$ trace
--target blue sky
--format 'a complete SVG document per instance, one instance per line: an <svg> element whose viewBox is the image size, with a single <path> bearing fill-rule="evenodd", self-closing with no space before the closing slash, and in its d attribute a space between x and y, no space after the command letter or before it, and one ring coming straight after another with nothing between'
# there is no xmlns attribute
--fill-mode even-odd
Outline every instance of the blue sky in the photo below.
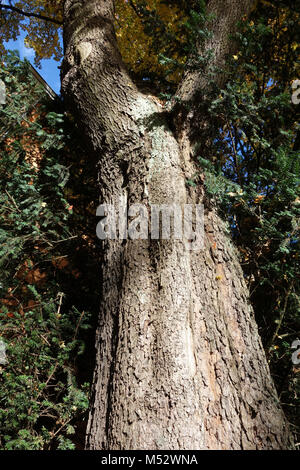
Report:
<svg viewBox="0 0 300 470"><path fill-rule="evenodd" d="M58 67L60 63L51 59L41 61L42 69L37 69L40 74L46 81L53 90L58 94L60 93L60 71ZM25 58L30 61L34 67L34 61L33 63L34 55L34 50L25 46L24 40L26 33L22 30L20 35L16 41L11 40L5 44L5 48L12 50L18 50L20 54L20 58L23 59Z"/></svg>

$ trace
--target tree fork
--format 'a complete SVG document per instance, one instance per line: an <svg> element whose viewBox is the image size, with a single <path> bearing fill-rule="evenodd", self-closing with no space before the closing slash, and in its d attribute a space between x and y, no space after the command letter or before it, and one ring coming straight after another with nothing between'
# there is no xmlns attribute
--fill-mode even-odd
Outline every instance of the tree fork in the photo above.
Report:
<svg viewBox="0 0 300 470"><path fill-rule="evenodd" d="M259 336L237 254L215 209L206 209L204 250L190 251L186 240L104 241L101 265L103 282L96 342L96 364L93 387L93 396L87 432L87 449L284 449L292 445L289 430L279 403ZM154 101L140 93L129 77L118 50L113 26L114 18L114 1L66 1L64 7L64 34L65 56L62 71L62 87L65 98L80 120L84 134L92 152L98 159L100 203L119 204L120 197L124 204L198 204L203 201L204 187L200 183L196 189L187 187L186 180L198 171L193 160L188 127L183 123L179 138L170 130L163 112ZM227 10L222 9L223 1L211 0L208 5L221 15L214 23L214 28L220 30L222 41L226 41L236 21L249 12L252 2L245 0L238 2L238 12L231 13L236 1L226 0ZM183 97L189 100L196 86L204 86L199 77L186 75L180 89ZM225 43L216 47L216 61L222 61L222 54L230 47Z"/></svg>

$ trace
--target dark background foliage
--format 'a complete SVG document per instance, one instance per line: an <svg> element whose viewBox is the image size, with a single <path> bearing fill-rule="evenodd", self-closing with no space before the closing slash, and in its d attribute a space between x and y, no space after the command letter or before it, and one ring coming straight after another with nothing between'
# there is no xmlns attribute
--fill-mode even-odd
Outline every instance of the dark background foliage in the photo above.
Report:
<svg viewBox="0 0 300 470"><path fill-rule="evenodd" d="M7 346L7 363L0 367L0 446L5 449L70 449L83 444L73 435L84 431L84 422L88 404L89 383L91 379L94 337L89 328L94 324L92 315L96 308L99 277L96 271L95 247L90 237L89 219L95 199L89 173L92 168L83 169L83 152L78 142L76 130L70 120L63 112L60 100L52 101L31 74L28 64L21 62L15 54L9 54L1 65L0 76L6 85L7 101L1 110L0 173L1 194L0 199L0 214L1 218L0 241L1 283L0 337Z"/></svg>

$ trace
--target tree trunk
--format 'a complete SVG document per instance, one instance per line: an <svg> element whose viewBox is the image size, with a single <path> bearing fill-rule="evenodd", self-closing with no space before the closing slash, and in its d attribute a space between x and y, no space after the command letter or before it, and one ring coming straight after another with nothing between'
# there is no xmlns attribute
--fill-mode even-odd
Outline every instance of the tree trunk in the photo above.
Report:
<svg viewBox="0 0 300 470"><path fill-rule="evenodd" d="M200 250L190 250L188 240L113 240L103 242L102 265L102 297L96 341L96 364L93 387L93 395L87 432L87 449L273 449L288 448L290 444L289 431L274 388L253 315L239 262L224 225L213 208L206 208L204 247ZM197 172L190 146L189 132L184 124L176 135L169 128L167 111L159 107L153 99L140 93L129 78L118 51L113 26L113 1L76 1L66 0L64 29L65 57L63 68L63 92L72 109L76 112L93 154L98 156L100 202L119 206L120 197L124 204L140 203L149 207L154 204L201 204L204 192L201 176L196 189L187 187L186 180ZM221 31L224 39L233 23L226 19L221 22L228 31ZM196 77L187 77L189 94ZM225 9L221 14L230 15ZM251 2L245 0L248 9Z"/></svg>

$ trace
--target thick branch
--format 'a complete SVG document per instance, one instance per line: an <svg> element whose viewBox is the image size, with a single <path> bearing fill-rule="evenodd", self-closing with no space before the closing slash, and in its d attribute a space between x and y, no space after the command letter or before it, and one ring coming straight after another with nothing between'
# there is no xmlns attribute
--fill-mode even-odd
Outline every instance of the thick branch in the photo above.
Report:
<svg viewBox="0 0 300 470"><path fill-rule="evenodd" d="M234 54L234 45L231 37L237 30L237 24L244 16L248 16L253 8L256 2L255 0L210 0L208 3L207 13L214 16L209 28L213 36L207 40L205 44L199 44L198 48L200 56L203 52L211 50L214 55L212 60L209 65L221 68L225 63L226 58L229 53ZM208 77L204 70L199 71L187 71L178 89L177 94L180 100L191 103L199 91L205 90L208 85ZM218 85L222 86L224 79L222 75L216 77Z"/></svg>
<svg viewBox="0 0 300 470"><path fill-rule="evenodd" d="M46 21L51 22L58 25L62 25L64 23L53 18L47 17L43 15L35 13L26 12L16 7L7 5L0 5L0 8L3 9L9 10L24 16L27 17L32 17Z"/></svg>
<svg viewBox="0 0 300 470"><path fill-rule="evenodd" d="M105 139L106 144L113 145L113 142L127 141L127 135L123 128L124 116L128 117L127 129L133 139L134 119L131 115L134 104L140 95L136 87L130 78L122 60L117 44L114 28L114 0L103 2L96 0L89 0L82 5L72 0L66 0L64 6L64 45L65 53L62 71L62 90L66 100L68 100L69 95L74 106L75 101L73 91L75 86L83 90L79 102L75 104L82 113L81 120L87 127L91 125L90 115L85 115L86 111L94 108L94 121L98 127L93 132L94 140L93 144L94 148L100 148Z"/></svg>

